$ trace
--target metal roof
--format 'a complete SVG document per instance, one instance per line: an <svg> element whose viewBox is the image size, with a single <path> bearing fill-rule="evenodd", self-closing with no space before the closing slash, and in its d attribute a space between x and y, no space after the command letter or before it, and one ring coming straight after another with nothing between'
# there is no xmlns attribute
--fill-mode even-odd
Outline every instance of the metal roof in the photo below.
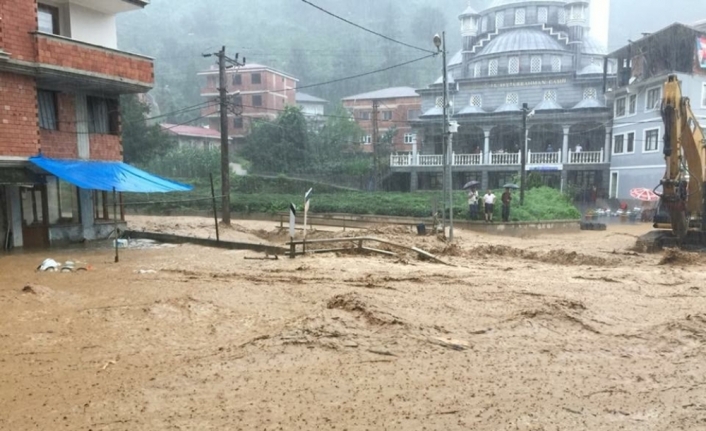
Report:
<svg viewBox="0 0 706 431"><path fill-rule="evenodd" d="M606 108L606 106L596 99L585 99L572 108L573 109L587 109Z"/></svg>
<svg viewBox="0 0 706 431"><path fill-rule="evenodd" d="M528 3L528 0L493 0L488 7L484 8L486 10L506 6L524 3ZM567 2L564 0L554 0L552 1L547 1L547 3L559 3L564 4Z"/></svg>
<svg viewBox="0 0 706 431"><path fill-rule="evenodd" d="M443 108L436 106L432 108L423 113L420 117L420 118L429 117L433 117L442 116L443 114Z"/></svg>
<svg viewBox="0 0 706 431"><path fill-rule="evenodd" d="M561 105L554 101L550 100L544 100L538 104L534 109L536 111L545 111L558 110L562 110L563 108Z"/></svg>
<svg viewBox="0 0 706 431"><path fill-rule="evenodd" d="M510 103L505 103L499 107L494 111L495 113L512 112L521 111L520 107L518 104Z"/></svg>
<svg viewBox="0 0 706 431"><path fill-rule="evenodd" d="M459 17L460 18L462 18L466 16L470 16L479 15L477 11L469 4L467 8L463 11Z"/></svg>
<svg viewBox="0 0 706 431"><path fill-rule="evenodd" d="M509 52L532 51L566 51L566 47L559 44L558 41L542 31L525 28L521 28L503 33L492 40L478 55L487 55L500 54Z"/></svg>
<svg viewBox="0 0 706 431"><path fill-rule="evenodd" d="M397 98L416 97L420 97L414 88L410 87L393 87L379 90L360 94L343 98L342 100L353 100L388 99Z"/></svg>
<svg viewBox="0 0 706 431"><path fill-rule="evenodd" d="M455 115L459 115L481 114L483 114L487 112L481 108L477 106L473 106L469 105L464 108Z"/></svg>
<svg viewBox="0 0 706 431"><path fill-rule="evenodd" d="M449 67L462 64L463 60L463 51L461 50L455 54L448 62Z"/></svg>
<svg viewBox="0 0 706 431"><path fill-rule="evenodd" d="M591 37L586 37L583 42L582 51L585 54L592 54L599 55L603 56L607 54L607 50L605 46L604 46L599 42L595 39Z"/></svg>
<svg viewBox="0 0 706 431"><path fill-rule="evenodd" d="M164 131L174 134L174 135L207 138L220 139L220 132L216 130L207 128L194 126L184 125L175 125L167 123L162 123L160 125Z"/></svg>
<svg viewBox="0 0 706 431"><path fill-rule="evenodd" d="M585 67L576 74L579 75L593 75L598 74L602 75L604 71L602 66L594 63L589 65Z"/></svg>
<svg viewBox="0 0 706 431"><path fill-rule="evenodd" d="M323 99L310 95L305 93L297 92L295 96L295 100L298 102L320 103L327 103L327 101Z"/></svg>

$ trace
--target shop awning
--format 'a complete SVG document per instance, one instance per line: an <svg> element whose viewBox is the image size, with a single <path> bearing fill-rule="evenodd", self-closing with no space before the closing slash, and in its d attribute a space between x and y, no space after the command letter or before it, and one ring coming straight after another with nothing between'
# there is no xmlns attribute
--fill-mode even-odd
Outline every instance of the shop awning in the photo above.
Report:
<svg viewBox="0 0 706 431"><path fill-rule="evenodd" d="M114 161L101 161L54 159L37 156L29 159L31 163L55 176L80 188L91 190L144 193L158 193L188 191L192 190L192 186L176 182L153 175L122 162Z"/></svg>

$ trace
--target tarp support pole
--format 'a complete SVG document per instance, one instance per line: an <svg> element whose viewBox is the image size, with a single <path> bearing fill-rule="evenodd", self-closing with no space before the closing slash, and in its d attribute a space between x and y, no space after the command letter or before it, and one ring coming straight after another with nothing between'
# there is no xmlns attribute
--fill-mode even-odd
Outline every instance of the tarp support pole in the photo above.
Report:
<svg viewBox="0 0 706 431"><path fill-rule="evenodd" d="M216 238L217 242L220 242L219 233L219 229L217 215L217 209L216 204L214 184L213 175L214 174L210 173L210 182L212 198L212 203L214 219L216 234Z"/></svg>
<svg viewBox="0 0 706 431"><path fill-rule="evenodd" d="M115 187L113 187L113 201L114 219L115 241L115 263L119 263L119 254L118 247L119 249L118 239L119 235L118 234L118 229L117 206L117 196Z"/></svg>

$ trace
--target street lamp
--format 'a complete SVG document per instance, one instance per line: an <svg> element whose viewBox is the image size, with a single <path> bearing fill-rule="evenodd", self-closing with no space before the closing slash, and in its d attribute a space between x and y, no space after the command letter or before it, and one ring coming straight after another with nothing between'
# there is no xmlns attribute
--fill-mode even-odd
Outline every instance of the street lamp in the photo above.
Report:
<svg viewBox="0 0 706 431"><path fill-rule="evenodd" d="M443 166L444 170L443 182L443 189L444 211L443 220L446 217L445 212L447 207L453 212L452 204L453 190L451 173L452 155L451 146L447 144L450 141L447 141L449 133L448 110L449 103L448 100L448 81L445 40L445 32L442 32L442 35L436 34L433 38L433 42L437 49L442 54L443 72L442 83L443 81L443 135L442 148L446 150ZM453 242L453 217L450 213L449 220L449 242ZM449 202L447 204L447 189Z"/></svg>

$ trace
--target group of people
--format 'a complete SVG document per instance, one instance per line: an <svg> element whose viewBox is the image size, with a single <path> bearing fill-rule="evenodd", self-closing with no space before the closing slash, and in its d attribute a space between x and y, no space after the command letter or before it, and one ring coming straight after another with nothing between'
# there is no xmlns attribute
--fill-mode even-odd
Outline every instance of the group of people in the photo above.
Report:
<svg viewBox="0 0 706 431"><path fill-rule="evenodd" d="M495 207L495 203L497 198L491 189L488 189L485 195L482 196L485 221L487 223L493 223L493 215ZM480 194L475 188L471 188L468 193L468 202L471 220L478 220ZM509 222L510 214L510 209L512 198L511 189L507 187L501 197L502 209L502 222Z"/></svg>

